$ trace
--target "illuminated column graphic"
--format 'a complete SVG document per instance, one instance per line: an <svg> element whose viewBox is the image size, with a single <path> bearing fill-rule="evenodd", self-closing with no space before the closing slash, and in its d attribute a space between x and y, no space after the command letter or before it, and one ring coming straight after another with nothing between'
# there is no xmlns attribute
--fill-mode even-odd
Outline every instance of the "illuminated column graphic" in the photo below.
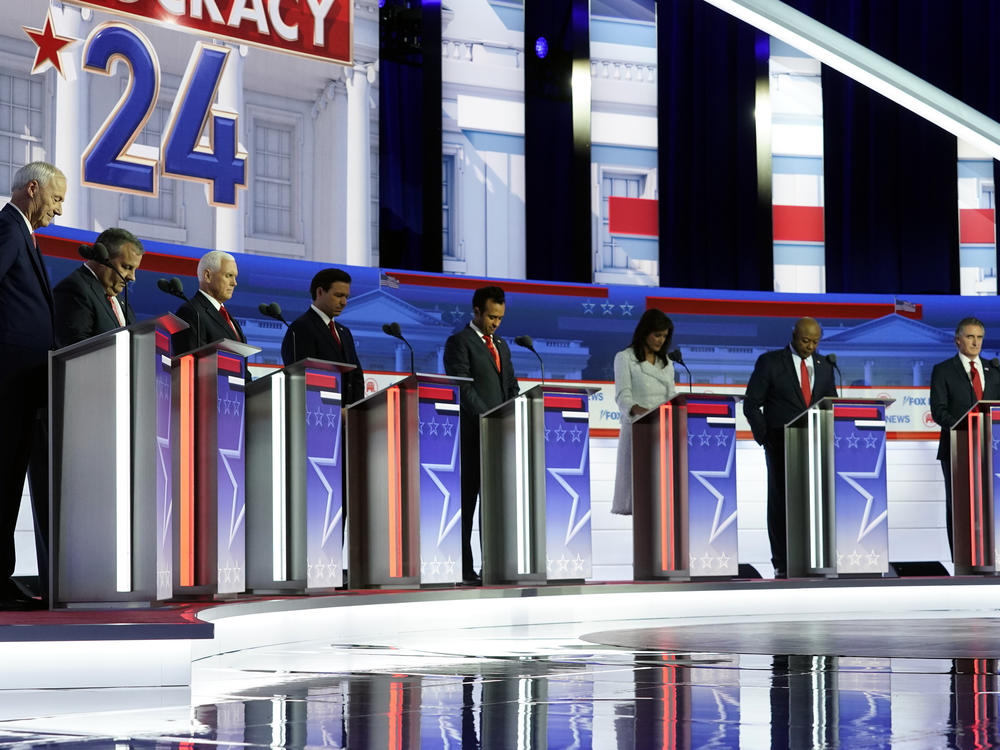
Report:
<svg viewBox="0 0 1000 750"><path fill-rule="evenodd" d="M231 49L218 87L217 104L220 108L237 113L244 113L244 74L245 58L248 52L247 46L227 44ZM237 188L237 206L230 208L217 206L215 225L215 249L239 253L244 251L246 201L248 200L248 193ZM246 122L241 118L237 132L238 142L246 146ZM210 187L206 192L207 198L211 199ZM248 164L248 171L253 167ZM249 173L247 179L249 184Z"/></svg>
<svg viewBox="0 0 1000 750"><path fill-rule="evenodd" d="M75 127L57 127L55 133L53 153L45 155L45 159L55 164L66 174L67 194L60 223L69 226L83 227L88 224L89 209L88 192L81 188L81 162L79 157L86 149L89 137L87 128ZM65 76L56 76L56 100L55 117L61 122L88 123L91 75L80 71L76 62L62 65ZM57 34L83 40L88 36L91 27L92 11L66 5L52 8L53 20Z"/></svg>
<svg viewBox="0 0 1000 750"><path fill-rule="evenodd" d="M371 253L371 224L370 205L371 201L369 95L370 84L375 80L375 71L372 65L344 69L347 92L348 115L347 124L347 165L346 194L347 198L346 229L347 264L363 266L368 265Z"/></svg>

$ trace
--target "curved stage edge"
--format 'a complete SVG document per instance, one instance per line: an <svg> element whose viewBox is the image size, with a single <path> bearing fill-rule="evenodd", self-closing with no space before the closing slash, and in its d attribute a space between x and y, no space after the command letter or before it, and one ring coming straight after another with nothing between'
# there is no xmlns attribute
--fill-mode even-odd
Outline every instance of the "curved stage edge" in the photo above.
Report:
<svg viewBox="0 0 1000 750"><path fill-rule="evenodd" d="M381 641L391 644L395 635L432 629L451 631L483 627L569 625L577 637L614 629L617 633L667 621L667 628L712 623L750 623L884 619L898 617L934 619L961 617L994 618L997 610L996 579L971 577L882 579L700 582L696 583L626 583L346 592L332 596L277 598L184 604L160 610L72 611L48 612L25 618L24 613L4 613L0 622L0 659L5 665L2 689L134 687L190 687L192 663L204 658L259 648L322 639L341 643ZM689 639L687 651L713 650L714 643L700 649Z"/></svg>

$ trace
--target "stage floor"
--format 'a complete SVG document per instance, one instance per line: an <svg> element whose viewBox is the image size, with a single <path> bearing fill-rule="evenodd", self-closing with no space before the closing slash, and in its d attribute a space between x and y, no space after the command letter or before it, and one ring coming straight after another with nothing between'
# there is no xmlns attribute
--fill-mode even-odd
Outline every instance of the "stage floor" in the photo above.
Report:
<svg viewBox="0 0 1000 750"><path fill-rule="evenodd" d="M190 639L141 640L146 651L186 642L191 684L0 690L0 747L174 748L212 747L491 748L736 748L803 747L982 748L1000 745L1000 627L996 584L978 578L892 581L766 581L659 585L633 584L365 593L312 599L257 600L199 608L200 631ZM49 642L50 652L82 652L89 648L131 649L133 641ZM51 666L71 684L82 685L78 661ZM0 662L37 643L24 639L6 644Z"/></svg>

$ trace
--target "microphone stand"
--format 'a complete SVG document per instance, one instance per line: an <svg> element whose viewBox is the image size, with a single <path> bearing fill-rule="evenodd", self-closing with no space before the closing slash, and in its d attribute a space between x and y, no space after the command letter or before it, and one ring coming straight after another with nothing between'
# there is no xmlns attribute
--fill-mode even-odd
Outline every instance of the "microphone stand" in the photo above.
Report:
<svg viewBox="0 0 1000 750"><path fill-rule="evenodd" d="M532 337L525 335L515 337L515 343L533 352L538 359L540 364L541 381L544 386L545 381L544 364L540 355L533 346L533 342Z"/></svg>
<svg viewBox="0 0 1000 750"><path fill-rule="evenodd" d="M843 377L838 365L837 364L837 358L835 353L832 353L825 355L825 359L833 366L837 373L840 382L840 386L838 389L838 397L842 397L843 382Z"/></svg>
<svg viewBox="0 0 1000 750"><path fill-rule="evenodd" d="M689 393L693 393L693 384L691 371L683 361L683 357L679 349L676 349L669 352L667 356L669 360L676 363L685 369L688 375L689 383Z"/></svg>
<svg viewBox="0 0 1000 750"><path fill-rule="evenodd" d="M200 344L201 340L201 316L199 311L190 298L185 295L182 282L176 277L169 278L171 279L161 278L157 281L157 287L162 291L183 300L189 304L195 315L195 326L196 344Z"/></svg>
<svg viewBox="0 0 1000 750"><path fill-rule="evenodd" d="M410 355L411 375L415 375L415 369L414 350L411 344L402 336L400 326L396 321L390 324L383 324L382 329L384 333L400 340L409 348Z"/></svg>
<svg viewBox="0 0 1000 750"><path fill-rule="evenodd" d="M291 335L292 351L292 359L290 364L298 361L297 354L297 339L295 330L291 328L289 323L283 316L279 305L273 302L269 304L265 303L261 303L258 307L259 312L266 316L279 321L283 323L288 331Z"/></svg>

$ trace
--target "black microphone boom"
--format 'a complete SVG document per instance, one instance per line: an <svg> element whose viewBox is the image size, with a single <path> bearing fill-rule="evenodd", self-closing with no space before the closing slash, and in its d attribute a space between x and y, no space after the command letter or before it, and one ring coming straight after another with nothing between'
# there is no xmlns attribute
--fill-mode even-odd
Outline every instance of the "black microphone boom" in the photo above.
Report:
<svg viewBox="0 0 1000 750"><path fill-rule="evenodd" d="M296 334L295 330L291 328L287 320L283 317L280 305L275 301L270 303L260 303L258 307L259 312L266 316L279 321L283 323L291 334L292 340L292 362L297 362L297 347Z"/></svg>
<svg viewBox="0 0 1000 750"><path fill-rule="evenodd" d="M842 394L843 384L843 377L841 372L837 364L837 357L835 353L830 353L822 356L833 366L837 373L840 377L840 383L839 394Z"/></svg>
<svg viewBox="0 0 1000 750"><path fill-rule="evenodd" d="M414 352L412 345L402 336L400 327L397 321L391 323L383 324L382 327L383 332L402 341L410 349L410 354L411 374L415 375Z"/></svg>
<svg viewBox="0 0 1000 750"><path fill-rule="evenodd" d="M540 355L533 346L533 341L531 337L527 335L521 335L514 338L514 343L533 352L539 360L541 373L541 380L544 385L545 380L544 364Z"/></svg>
<svg viewBox="0 0 1000 750"><path fill-rule="evenodd" d="M686 370L689 380L689 393L693 392L692 374L690 370L684 362L682 353L678 348L669 352L667 356L669 360L678 364Z"/></svg>

